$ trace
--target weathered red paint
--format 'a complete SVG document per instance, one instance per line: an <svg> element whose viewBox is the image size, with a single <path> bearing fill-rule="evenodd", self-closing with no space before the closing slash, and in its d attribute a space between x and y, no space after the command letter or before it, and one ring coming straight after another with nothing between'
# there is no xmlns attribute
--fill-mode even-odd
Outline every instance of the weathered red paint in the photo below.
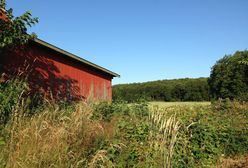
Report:
<svg viewBox="0 0 248 168"><path fill-rule="evenodd" d="M111 81L113 77L112 75L78 61L51 49L31 41L30 43L20 49L13 51L9 51L1 53L0 67L0 71L5 73L10 76L22 73L28 75L28 80L33 91L41 93L47 96L52 95L53 98L58 99L76 100L83 99L89 99L112 100L112 92Z"/></svg>

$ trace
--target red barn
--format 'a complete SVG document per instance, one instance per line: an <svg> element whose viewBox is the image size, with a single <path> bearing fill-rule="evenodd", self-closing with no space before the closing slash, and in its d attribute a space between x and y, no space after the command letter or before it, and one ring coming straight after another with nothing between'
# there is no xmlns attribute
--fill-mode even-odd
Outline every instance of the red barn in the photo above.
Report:
<svg viewBox="0 0 248 168"><path fill-rule="evenodd" d="M27 74L29 83L33 92L37 93L41 93L44 95L51 96L56 99L77 100L83 99L112 100L112 81L113 77L119 77L119 75L95 64L72 54L39 39L35 39L30 41L28 44L12 51L8 50L0 53L0 72L4 73L8 76L12 76L18 74L23 73Z"/></svg>

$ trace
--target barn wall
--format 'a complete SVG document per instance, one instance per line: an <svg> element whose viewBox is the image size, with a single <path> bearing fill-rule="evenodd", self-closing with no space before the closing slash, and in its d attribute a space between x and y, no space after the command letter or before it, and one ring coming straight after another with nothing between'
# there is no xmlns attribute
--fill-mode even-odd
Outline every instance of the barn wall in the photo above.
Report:
<svg viewBox="0 0 248 168"><path fill-rule="evenodd" d="M111 85L112 76L99 70L90 67L57 52L33 42L17 51L5 52L8 54L3 54L3 58L0 64L0 69L4 72L9 75L15 75L21 72L24 72L24 74L28 74L28 79L33 91L41 93L49 97L51 94L55 99L78 100L78 99L111 100L112 98L112 90Z"/></svg>

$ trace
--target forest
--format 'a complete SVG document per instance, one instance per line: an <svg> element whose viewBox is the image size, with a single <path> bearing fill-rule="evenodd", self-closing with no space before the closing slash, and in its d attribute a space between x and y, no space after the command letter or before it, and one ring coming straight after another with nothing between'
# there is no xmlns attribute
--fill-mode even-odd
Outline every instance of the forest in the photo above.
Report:
<svg viewBox="0 0 248 168"><path fill-rule="evenodd" d="M140 99L144 99L150 101L209 101L210 99L208 82L208 78L185 78L183 79L161 80L149 82L142 83L122 84L113 86L113 100L124 100L129 102L133 102Z"/></svg>

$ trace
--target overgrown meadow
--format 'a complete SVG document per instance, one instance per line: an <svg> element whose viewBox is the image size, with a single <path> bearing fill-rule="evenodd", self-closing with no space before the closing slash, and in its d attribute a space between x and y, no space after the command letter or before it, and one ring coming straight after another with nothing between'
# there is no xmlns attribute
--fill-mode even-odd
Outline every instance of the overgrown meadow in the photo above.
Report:
<svg viewBox="0 0 248 168"><path fill-rule="evenodd" d="M236 167L234 162L229 163L230 158L243 157L247 155L248 151L248 104L239 102L232 102L228 100L221 100L216 102L196 105L190 104L171 104L168 106L163 106L159 104L152 104L141 100L135 103L129 104L123 101L115 102L78 102L74 103L58 102L51 100L45 100L33 103L34 99L28 98L28 88L24 81L14 79L1 85L0 100L0 167L23 167L27 168L40 167L66 167L88 167L92 168L103 167L144 167L155 168L162 167L167 168L174 167L178 168L182 167ZM240 162L238 166L245 166L248 162Z"/></svg>

